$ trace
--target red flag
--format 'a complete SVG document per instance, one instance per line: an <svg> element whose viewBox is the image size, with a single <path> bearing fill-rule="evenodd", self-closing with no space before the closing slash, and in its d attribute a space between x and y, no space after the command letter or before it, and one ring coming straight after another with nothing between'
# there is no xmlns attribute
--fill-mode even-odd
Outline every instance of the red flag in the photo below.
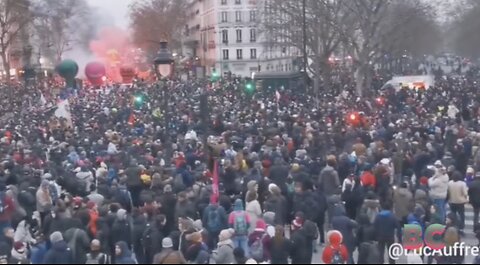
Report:
<svg viewBox="0 0 480 265"><path fill-rule="evenodd" d="M134 125L136 119L134 114L133 113L129 116L128 120L128 124L132 126Z"/></svg>
<svg viewBox="0 0 480 265"><path fill-rule="evenodd" d="M214 163L213 176L213 180L212 187L213 191L212 202L218 202L219 196L219 185L218 166L218 162L215 158Z"/></svg>

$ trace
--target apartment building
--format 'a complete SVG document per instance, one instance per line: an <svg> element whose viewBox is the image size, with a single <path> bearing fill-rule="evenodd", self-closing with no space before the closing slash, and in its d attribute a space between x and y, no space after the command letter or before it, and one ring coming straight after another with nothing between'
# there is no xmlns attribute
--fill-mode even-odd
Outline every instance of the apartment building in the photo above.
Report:
<svg viewBox="0 0 480 265"><path fill-rule="evenodd" d="M293 62L298 53L295 49L268 41L262 34L262 16L268 6L268 2L273 0L191 0L187 13L189 18L184 31L184 54L196 60L197 64L205 67L206 74L211 75L214 71L224 75L229 73L244 77L251 77L252 73L265 72L286 72L295 70Z"/></svg>

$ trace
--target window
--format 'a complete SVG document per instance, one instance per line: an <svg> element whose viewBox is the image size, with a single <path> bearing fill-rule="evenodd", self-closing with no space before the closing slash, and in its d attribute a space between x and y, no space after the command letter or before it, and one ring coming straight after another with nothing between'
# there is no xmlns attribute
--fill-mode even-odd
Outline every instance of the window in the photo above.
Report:
<svg viewBox="0 0 480 265"><path fill-rule="evenodd" d="M250 22L255 22L256 20L256 11L252 10L251 12L250 10Z"/></svg>
<svg viewBox="0 0 480 265"><path fill-rule="evenodd" d="M229 51L228 49L224 49L222 50L223 54L223 60L229 60Z"/></svg>
<svg viewBox="0 0 480 265"><path fill-rule="evenodd" d="M228 43L228 30L222 30L222 42L224 43Z"/></svg>
<svg viewBox="0 0 480 265"><path fill-rule="evenodd" d="M237 11L235 12L236 22L241 22L242 20L242 15L241 11Z"/></svg>
<svg viewBox="0 0 480 265"><path fill-rule="evenodd" d="M221 14L221 21L224 22L228 22L228 13L225 11L224 10Z"/></svg>
<svg viewBox="0 0 480 265"><path fill-rule="evenodd" d="M235 4L238 5L242 4L241 3L241 0L235 0Z"/></svg>
<svg viewBox="0 0 480 265"><path fill-rule="evenodd" d="M256 29L250 29L250 42L256 42Z"/></svg>
<svg viewBox="0 0 480 265"><path fill-rule="evenodd" d="M226 5L227 4L227 0L221 0L221 5Z"/></svg>
<svg viewBox="0 0 480 265"><path fill-rule="evenodd" d="M236 32L236 39L237 43L241 43L242 41L242 31L241 29L237 29Z"/></svg>
<svg viewBox="0 0 480 265"><path fill-rule="evenodd" d="M251 54L250 58L253 59L257 59L257 50L255 49L251 49L250 52L250 56Z"/></svg>
<svg viewBox="0 0 480 265"><path fill-rule="evenodd" d="M238 60L242 60L243 58L243 50L241 49L237 49L236 54L237 52L237 58Z"/></svg>

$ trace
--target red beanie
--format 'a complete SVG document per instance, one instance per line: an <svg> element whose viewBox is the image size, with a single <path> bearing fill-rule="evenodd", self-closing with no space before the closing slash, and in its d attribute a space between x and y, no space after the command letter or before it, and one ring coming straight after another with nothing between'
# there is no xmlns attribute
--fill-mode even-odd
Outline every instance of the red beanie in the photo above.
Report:
<svg viewBox="0 0 480 265"><path fill-rule="evenodd" d="M334 247L338 247L342 244L343 238L343 236L340 231L334 230L327 232L327 237L329 244L333 246Z"/></svg>
<svg viewBox="0 0 480 265"><path fill-rule="evenodd" d="M424 176L420 178L419 183L422 185L427 186L428 184L428 178Z"/></svg>
<svg viewBox="0 0 480 265"><path fill-rule="evenodd" d="M259 219L258 221L257 219L256 228L255 230L258 231L265 231L266 229L266 224L264 220L263 219Z"/></svg>

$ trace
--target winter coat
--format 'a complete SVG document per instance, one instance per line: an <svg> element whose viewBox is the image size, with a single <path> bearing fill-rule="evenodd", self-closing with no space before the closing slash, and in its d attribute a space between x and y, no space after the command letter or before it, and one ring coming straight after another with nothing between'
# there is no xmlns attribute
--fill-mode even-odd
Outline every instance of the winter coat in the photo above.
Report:
<svg viewBox="0 0 480 265"><path fill-rule="evenodd" d="M293 232L291 239L292 244L291 251L291 256L292 264L310 264L312 259L313 251L312 246L312 242L307 240L307 237L303 229Z"/></svg>
<svg viewBox="0 0 480 265"><path fill-rule="evenodd" d="M384 240L394 240L395 236L395 231L398 227L398 221L395 216L391 211L386 210L382 210L377 216L375 219L374 224L376 235L376 237L377 241Z"/></svg>
<svg viewBox="0 0 480 265"><path fill-rule="evenodd" d="M117 255L115 258L115 264L137 264L135 260L133 260L132 255L132 253L125 242L121 241L116 244L120 247L121 251L120 255Z"/></svg>
<svg viewBox="0 0 480 265"><path fill-rule="evenodd" d="M291 241L285 238L282 240L277 242L274 237L271 241L271 264L288 264L288 259L290 255L291 251L292 245Z"/></svg>
<svg viewBox="0 0 480 265"><path fill-rule="evenodd" d="M480 208L480 178L475 178L473 182L471 183L469 188L468 190L469 200L472 206L476 208Z"/></svg>
<svg viewBox="0 0 480 265"><path fill-rule="evenodd" d="M72 252L68 247L66 242L64 241L53 243L51 248L46 254L43 261L43 264L73 264L75 263Z"/></svg>
<svg viewBox="0 0 480 265"><path fill-rule="evenodd" d="M160 252L160 253L155 255L153 260L153 264L184 264L188 263L186 261L180 253L180 252L172 250L173 249L165 249Z"/></svg>
<svg viewBox="0 0 480 265"><path fill-rule="evenodd" d="M321 188L326 196L336 195L340 194L340 185L341 185L339 177L337 172L333 167L327 166L320 172L320 173L319 177L317 181L317 185Z"/></svg>
<svg viewBox="0 0 480 265"><path fill-rule="evenodd" d="M68 242L68 246L72 251L73 258L75 263L80 264L84 264L86 261L86 254L88 253L90 245L90 241L88 235L84 230L76 228L71 228L65 232L65 241Z"/></svg>
<svg viewBox="0 0 480 265"><path fill-rule="evenodd" d="M44 190L40 188L38 190L36 194L37 210L38 212L43 213L47 212L51 210L53 206L53 202L51 196L44 191Z"/></svg>
<svg viewBox="0 0 480 265"><path fill-rule="evenodd" d="M132 239L133 229L132 225L128 219L130 217L127 217L127 220L115 220L115 221L112 227L111 234L111 238L110 242L114 243L117 242L121 242L119 241L125 242L130 247L133 243L133 237Z"/></svg>
<svg viewBox="0 0 480 265"><path fill-rule="evenodd" d="M16 231L15 229L14 240L16 242L21 242L29 244L30 243L33 241L33 238L28 225L27 224L26 220L22 220L17 226Z"/></svg>
<svg viewBox="0 0 480 265"><path fill-rule="evenodd" d="M285 166L281 164L274 164L269 170L269 179L281 189L282 193L283 194L287 194L287 188L286 184L288 176L289 171L288 167Z"/></svg>
<svg viewBox="0 0 480 265"><path fill-rule="evenodd" d="M372 225L377 215L380 210L380 201L378 200L365 199L359 213L359 219L365 220L369 222L367 223Z"/></svg>
<svg viewBox="0 0 480 265"><path fill-rule="evenodd" d="M446 199L447 197L449 176L445 173L439 172L439 173L430 178L428 182L430 190L429 194L431 199Z"/></svg>
<svg viewBox="0 0 480 265"><path fill-rule="evenodd" d="M337 246L339 247L334 247L331 245L326 246L322 254L322 260L324 263L325 264L331 264L335 253L338 252L341 256L344 262L347 262L348 260L349 255L348 250L346 246L342 244L343 245Z"/></svg>
<svg viewBox="0 0 480 265"><path fill-rule="evenodd" d="M452 204L464 204L468 202L468 188L465 182L463 181L450 181L448 184L448 195L449 199L448 202Z"/></svg>
<svg viewBox="0 0 480 265"><path fill-rule="evenodd" d="M423 207L425 211L429 211L429 206L430 208L431 203L430 199L428 195L425 191L421 189L417 189L414 196L415 198L415 204L419 204Z"/></svg>
<svg viewBox="0 0 480 265"><path fill-rule="evenodd" d="M217 264L234 264L235 262L235 257L233 253L233 251L235 247L232 240L228 239L230 240L223 241L218 243L218 248L212 252L212 258L215 262Z"/></svg>
<svg viewBox="0 0 480 265"><path fill-rule="evenodd" d="M275 213L275 224L279 225L283 225L287 222L287 218L288 214L286 204L287 206L287 201L283 195L277 195L271 194L267 199L265 203L264 204L264 211L267 212L271 212Z"/></svg>
<svg viewBox="0 0 480 265"><path fill-rule="evenodd" d="M297 193L295 194L293 200L293 213L299 212L303 212L305 214L305 218L312 221L316 221L317 218L320 212L324 212L320 208L321 206L317 195L310 191L305 191L307 192Z"/></svg>
<svg viewBox="0 0 480 265"><path fill-rule="evenodd" d="M228 217L226 212L224 208L221 206L213 204L209 204L204 210L202 217L202 222L207 231L211 233L218 233L224 229L228 228ZM219 215L220 225L218 228L209 227L209 217L213 211L214 213ZM211 224L214 225L216 224Z"/></svg>
<svg viewBox="0 0 480 265"><path fill-rule="evenodd" d="M355 248L356 242L354 232L358 225L356 221L352 220L345 215L345 210L341 204L334 209L334 215L332 219L332 226L334 230L338 230L343 236L343 243L352 253Z"/></svg>
<svg viewBox="0 0 480 265"><path fill-rule="evenodd" d="M248 214L250 218L250 223L255 225L252 225L249 230L249 233L252 233L254 229L258 219L261 219L262 215L262 210L258 200L253 200L253 201L246 203L246 207L245 210Z"/></svg>
<svg viewBox="0 0 480 265"><path fill-rule="evenodd" d="M398 220L402 220L404 218L412 211L413 211L415 205L412 193L406 188L397 188L394 192L394 211L395 215Z"/></svg>

